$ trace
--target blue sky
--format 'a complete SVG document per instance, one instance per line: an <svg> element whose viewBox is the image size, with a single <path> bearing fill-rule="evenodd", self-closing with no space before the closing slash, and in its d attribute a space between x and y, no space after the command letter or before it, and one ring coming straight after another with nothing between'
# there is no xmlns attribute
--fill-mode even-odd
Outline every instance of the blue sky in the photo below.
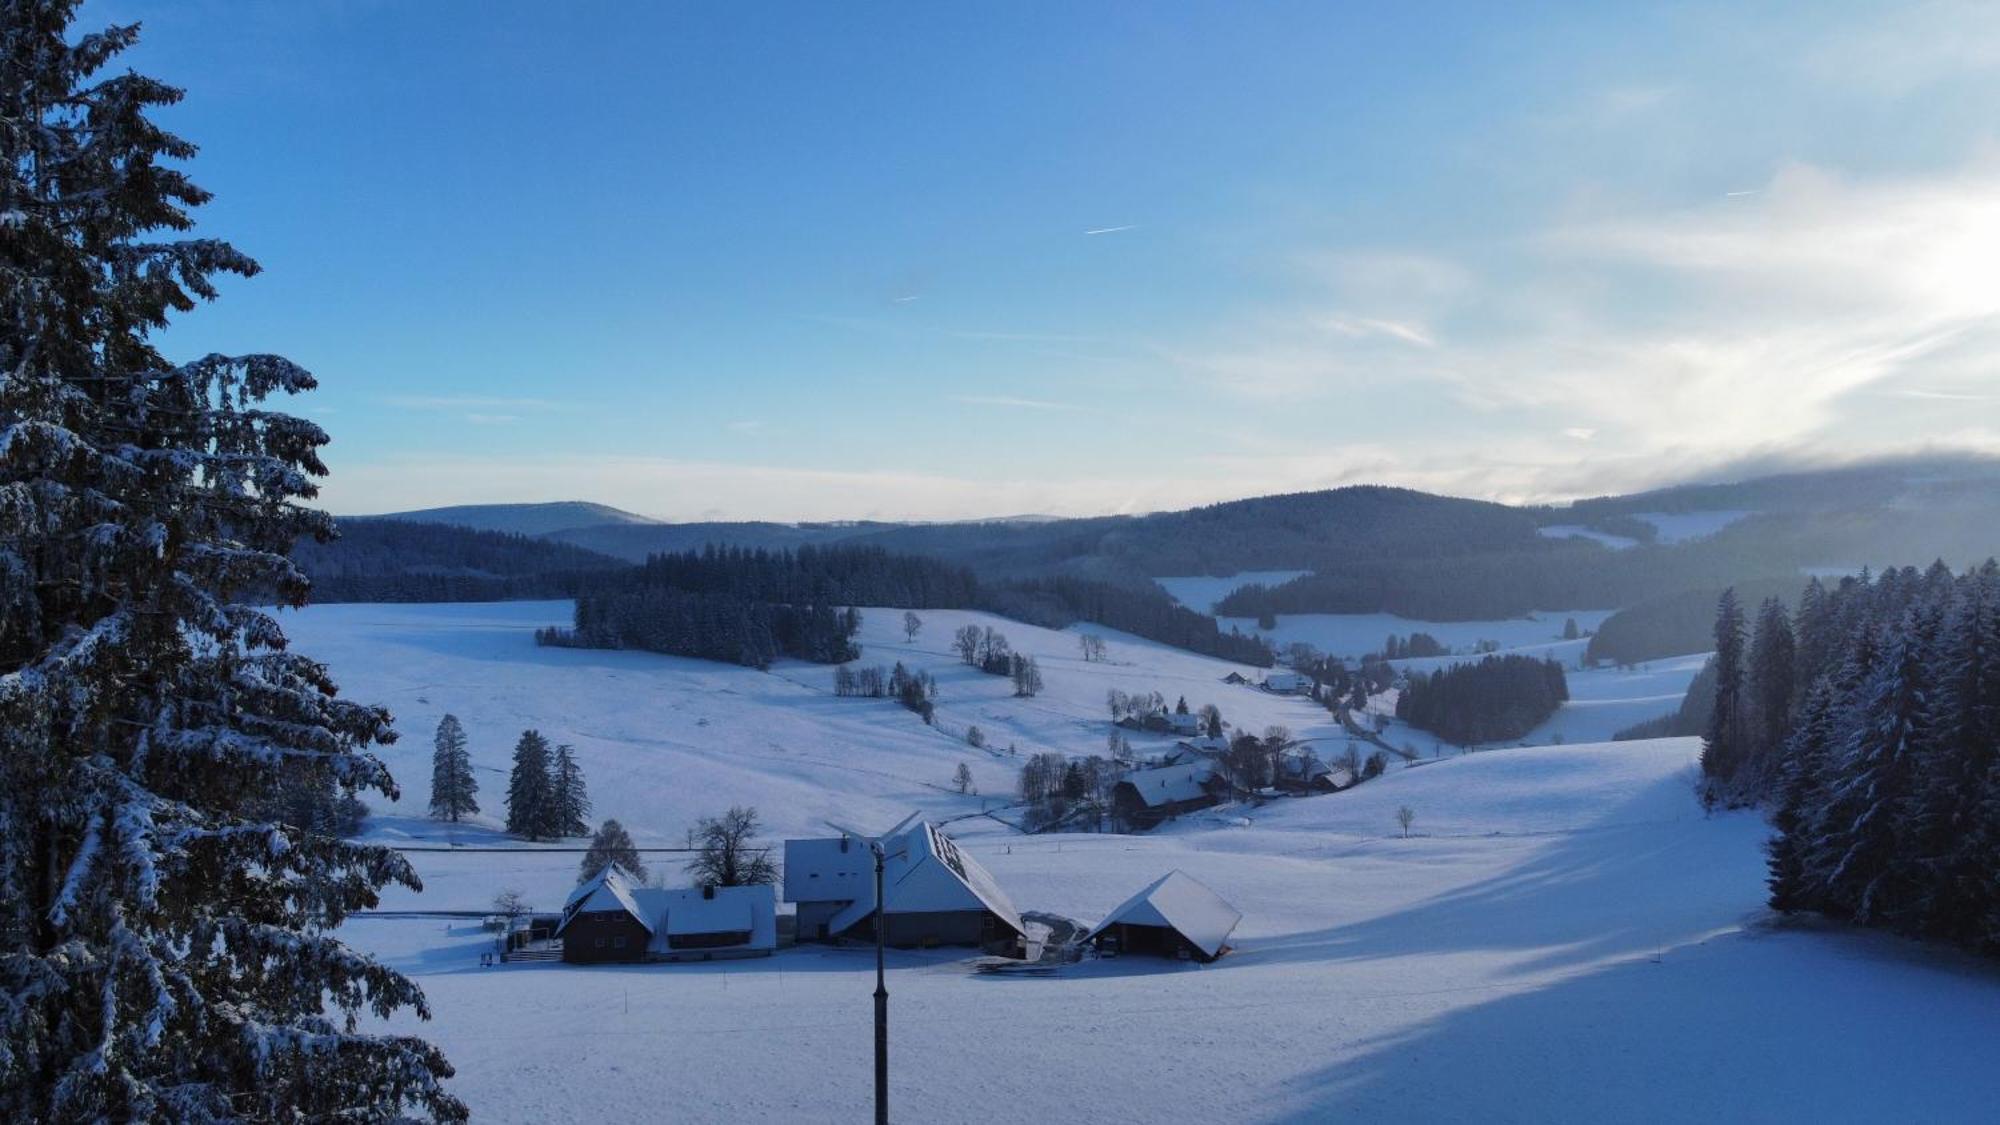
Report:
<svg viewBox="0 0 2000 1125"><path fill-rule="evenodd" d="M2000 448L2000 59L2000 6L1988 4L1603 4L687 5L92 0L83 21L142 20L130 65L189 88L166 122L202 146L196 178L216 193L202 229L232 239L267 267L167 333L170 353L279 351L313 368L324 386L302 406L334 434L325 504L345 514L452 503L587 498L666 518L923 518L1144 510L1371 480L1502 499L1562 499L1771 464L1929 447Z"/></svg>

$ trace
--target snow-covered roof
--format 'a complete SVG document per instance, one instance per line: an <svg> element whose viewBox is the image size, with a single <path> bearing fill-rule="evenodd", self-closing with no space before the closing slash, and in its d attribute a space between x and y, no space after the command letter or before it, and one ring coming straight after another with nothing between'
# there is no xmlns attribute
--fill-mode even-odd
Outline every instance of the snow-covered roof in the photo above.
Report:
<svg viewBox="0 0 2000 1125"><path fill-rule="evenodd" d="M1177 869L1162 877L1113 910L1087 937L1093 938L1115 923L1172 928L1211 959L1219 954L1229 935L1241 920L1242 914L1204 884Z"/></svg>
<svg viewBox="0 0 2000 1125"><path fill-rule="evenodd" d="M750 931L755 926L755 897L772 898L769 887L753 887L715 887L706 892L700 888L671 891L665 893L665 930L669 935L708 934Z"/></svg>
<svg viewBox="0 0 2000 1125"><path fill-rule="evenodd" d="M612 864L579 885L570 894L555 933L560 936L571 920L580 914L623 910L653 934L650 945L655 951L666 948L669 937L697 934L748 933L752 936L741 948L764 949L775 948L775 889L767 885L715 887L711 896L699 888L668 889L639 886L630 874Z"/></svg>
<svg viewBox="0 0 2000 1125"><path fill-rule="evenodd" d="M1018 932L1026 932L1018 912L988 871L936 827L921 821L885 843L884 896L888 914L989 910ZM874 910L872 854L864 842L849 839L843 851L841 838L790 840L786 841L785 899L790 902L846 902L851 904L829 921L829 930L838 933L868 917Z"/></svg>
<svg viewBox="0 0 2000 1125"><path fill-rule="evenodd" d="M634 889L632 877L616 864L610 864L594 876L580 884L568 896L562 914L562 918L555 931L558 936L574 916L580 914L623 910L631 915L651 933L657 929L648 911L642 908L634 897Z"/></svg>
<svg viewBox="0 0 2000 1125"><path fill-rule="evenodd" d="M695 935L749 933L748 941L720 949L767 950L776 948L776 889L769 885L714 887L712 898L700 888L662 889L642 889L639 894L641 904L661 920L650 947L655 952L672 950L672 940Z"/></svg>
<svg viewBox="0 0 2000 1125"><path fill-rule="evenodd" d="M1216 774L1215 762L1205 759L1197 759L1159 768L1133 771L1122 778L1121 783L1130 784L1141 800L1148 808L1203 798L1208 795L1204 787Z"/></svg>

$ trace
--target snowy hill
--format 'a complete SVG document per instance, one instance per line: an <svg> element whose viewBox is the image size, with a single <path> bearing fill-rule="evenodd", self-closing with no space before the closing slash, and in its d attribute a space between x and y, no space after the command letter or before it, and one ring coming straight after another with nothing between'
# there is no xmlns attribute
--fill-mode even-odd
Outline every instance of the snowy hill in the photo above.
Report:
<svg viewBox="0 0 2000 1125"><path fill-rule="evenodd" d="M533 536L586 527L644 525L657 524L656 520L602 504L580 501L467 505L406 511L353 518L394 520L444 524L482 531L497 531Z"/></svg>
<svg viewBox="0 0 2000 1125"><path fill-rule="evenodd" d="M2000 982L1992 968L1873 934L1771 928L1762 906L1764 824L1753 814L1706 815L1690 794L1698 743L1688 739L1495 751L1400 768L1347 793L1193 815L1148 836L1022 836L981 817L949 825L1022 907L1091 922L1160 875L1181 868L1243 911L1231 954L1205 968L1134 958L1084 964L1051 979L974 974L959 950L891 954L893 1100L898 1119L952 1122L990 1118L994 1105L1031 1119L1123 1121L1514 1120L1956 1120L2000 1097L2000 1076L1987 1059ZM1012 763L975 751L887 703L829 697L827 668L787 664L768 674L647 654L534 649L526 631L564 614L563 602L488 606L334 606L286 617L296 641L331 664L350 697L390 703L406 733L388 755L408 787L401 811L422 808L430 725L448 707L468 722L477 764L496 771L522 725L578 745L599 807L657 842L731 801L757 803L776 834L816 830L823 815L885 826L914 808L941 819L979 806L933 786L966 760L988 793L1006 787ZM854 1120L867 1112L871 957L808 945L763 961L674 966L477 966L491 939L463 920L359 918L344 934L418 979L437 1015L425 1029L459 1068L453 1084L480 1119ZM947 727L978 722L1021 748L1099 749L1104 689L1150 687L1218 704L1240 724L1311 724L1310 705L1219 684L1225 664L1114 636L1104 665L1077 660L1073 635L990 621L1044 663L1050 690L1038 700L1011 700L1002 681L953 667L944 638L974 614L930 614L915 645L904 644L890 611L867 614L865 661L902 659L938 673ZM429 890L384 905L479 909L504 884L551 906L574 881L576 855L415 855ZM442 828L384 810L374 832L443 838ZM483 772L481 798L496 810L500 778ZM1415 812L1409 838L1398 835L1397 809Z"/></svg>

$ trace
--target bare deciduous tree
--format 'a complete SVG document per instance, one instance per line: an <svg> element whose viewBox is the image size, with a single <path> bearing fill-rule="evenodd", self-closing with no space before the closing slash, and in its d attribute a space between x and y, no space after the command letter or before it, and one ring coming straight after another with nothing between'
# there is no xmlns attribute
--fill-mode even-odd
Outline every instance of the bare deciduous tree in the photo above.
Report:
<svg viewBox="0 0 2000 1125"><path fill-rule="evenodd" d="M702 818L694 832L700 851L687 867L696 883L723 886L766 884L775 882L776 868L765 849L753 846L753 839L759 827L754 807L734 806L720 818Z"/></svg>
<svg viewBox="0 0 2000 1125"><path fill-rule="evenodd" d="M1396 818L1401 828L1402 834L1406 839L1408 835L1410 826L1414 819L1415 814L1413 810L1407 806L1400 806L1396 813Z"/></svg>
<svg viewBox="0 0 2000 1125"><path fill-rule="evenodd" d="M903 614L902 622L907 642L913 642L923 624L922 620L914 611L907 611Z"/></svg>

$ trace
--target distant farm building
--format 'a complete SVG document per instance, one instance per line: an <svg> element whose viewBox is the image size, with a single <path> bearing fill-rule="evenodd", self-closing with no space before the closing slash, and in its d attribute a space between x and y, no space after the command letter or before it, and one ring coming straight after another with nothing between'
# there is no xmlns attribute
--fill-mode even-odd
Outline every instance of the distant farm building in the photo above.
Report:
<svg viewBox="0 0 2000 1125"><path fill-rule="evenodd" d="M1138 829L1150 828L1172 817L1217 804L1227 787L1216 762L1204 756L1191 756L1177 764L1128 772L1114 786L1112 797L1114 816L1125 825Z"/></svg>
<svg viewBox="0 0 2000 1125"><path fill-rule="evenodd" d="M1223 678L1223 682L1227 684L1240 685L1247 685L1253 682L1249 678L1238 672L1232 671Z"/></svg>
<svg viewBox="0 0 2000 1125"><path fill-rule="evenodd" d="M1261 685L1265 691L1281 694L1306 694L1311 690L1312 682L1309 678L1297 672L1277 670L1267 673Z"/></svg>
<svg viewBox="0 0 2000 1125"><path fill-rule="evenodd" d="M701 960L769 955L776 948L776 892L770 885L665 889L641 886L622 869L612 864L573 890L554 934L562 939L563 961L579 963Z"/></svg>
<svg viewBox="0 0 2000 1125"><path fill-rule="evenodd" d="M1168 715L1168 720L1172 733L1184 736L1193 736L1199 734L1201 730L1201 716L1193 713L1173 712Z"/></svg>
<svg viewBox="0 0 2000 1125"><path fill-rule="evenodd" d="M1352 786L1356 780L1353 771L1344 766L1331 766L1310 751L1291 751L1280 755L1275 764L1273 785L1282 791L1296 793L1335 792Z"/></svg>
<svg viewBox="0 0 2000 1125"><path fill-rule="evenodd" d="M1243 916L1206 885L1177 869L1156 881L1113 910L1086 938L1102 955L1143 954L1211 962L1227 950L1227 940Z"/></svg>
<svg viewBox="0 0 2000 1125"><path fill-rule="evenodd" d="M988 871L929 823L921 822L884 842L887 853L884 875L885 941L896 946L970 945L1005 956L1024 956L1026 930L1018 912ZM798 941L874 940L876 920L873 854L864 842L845 836L785 841L784 900L796 904Z"/></svg>

